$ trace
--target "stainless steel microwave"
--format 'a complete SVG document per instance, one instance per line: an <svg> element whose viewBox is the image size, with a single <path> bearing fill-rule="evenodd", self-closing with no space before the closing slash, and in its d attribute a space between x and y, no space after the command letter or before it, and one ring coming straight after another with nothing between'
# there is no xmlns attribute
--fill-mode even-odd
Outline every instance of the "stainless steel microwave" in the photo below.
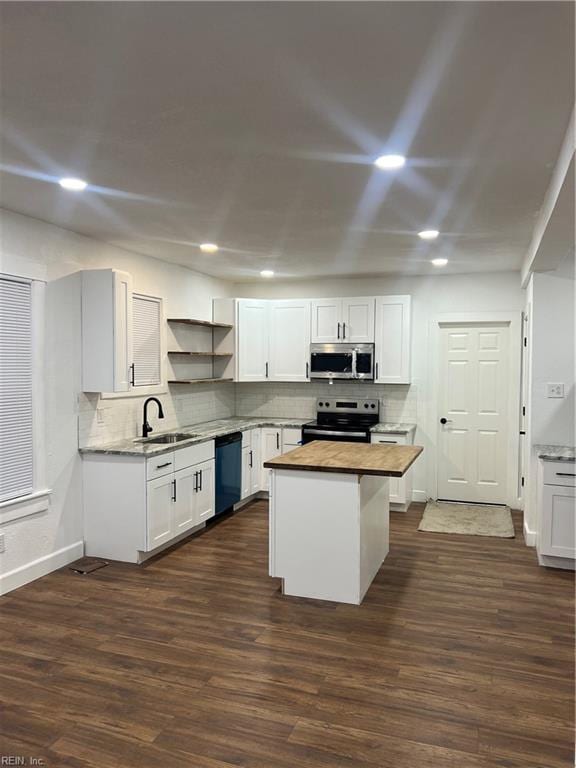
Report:
<svg viewBox="0 0 576 768"><path fill-rule="evenodd" d="M310 378L337 379L361 379L374 380L374 344L343 344L311 344L310 359Z"/></svg>

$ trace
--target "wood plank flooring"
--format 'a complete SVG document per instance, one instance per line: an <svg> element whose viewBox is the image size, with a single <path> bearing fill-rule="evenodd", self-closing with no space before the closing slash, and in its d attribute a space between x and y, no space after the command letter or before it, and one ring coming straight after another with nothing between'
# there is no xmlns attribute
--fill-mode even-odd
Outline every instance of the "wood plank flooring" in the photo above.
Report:
<svg viewBox="0 0 576 768"><path fill-rule="evenodd" d="M422 505L392 515L391 552L361 607L281 597L278 581L267 577L267 504L261 500L143 567L114 564L83 577L65 568L0 599L0 754L39 758L49 767L102 768L160 767L229 768L562 768L573 765L573 573L538 568L534 551L523 544L520 513L515 513L516 540L417 533Z"/></svg>

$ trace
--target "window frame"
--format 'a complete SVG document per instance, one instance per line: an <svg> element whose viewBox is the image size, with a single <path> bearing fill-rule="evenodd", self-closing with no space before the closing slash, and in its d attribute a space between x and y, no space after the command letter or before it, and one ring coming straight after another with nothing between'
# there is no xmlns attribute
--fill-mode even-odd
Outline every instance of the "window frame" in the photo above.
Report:
<svg viewBox="0 0 576 768"><path fill-rule="evenodd" d="M30 493L0 502L0 525L46 510L49 505L49 497L52 492L46 485L46 424L45 401L45 297L46 285L44 281L7 273L0 273L0 279L11 280L30 285L31 290L32 366L32 391L33 487Z"/></svg>

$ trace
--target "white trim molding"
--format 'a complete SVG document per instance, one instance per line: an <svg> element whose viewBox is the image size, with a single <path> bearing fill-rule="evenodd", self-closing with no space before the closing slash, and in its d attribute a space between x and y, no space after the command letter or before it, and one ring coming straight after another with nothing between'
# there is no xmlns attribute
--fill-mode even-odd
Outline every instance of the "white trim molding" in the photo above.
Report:
<svg viewBox="0 0 576 768"><path fill-rule="evenodd" d="M532 531L528 528L527 523L525 518L523 521L523 533L525 542L527 546L531 547L535 547L537 543L537 531Z"/></svg>
<svg viewBox="0 0 576 768"><path fill-rule="evenodd" d="M0 502L0 526L20 519L46 511L50 505L50 496L53 490L45 489L46 490L37 491L22 497Z"/></svg>
<svg viewBox="0 0 576 768"><path fill-rule="evenodd" d="M44 556L0 576L0 595L4 595L11 591L67 565L81 558L84 553L84 541L78 541L68 546Z"/></svg>
<svg viewBox="0 0 576 768"><path fill-rule="evenodd" d="M497 323L510 327L509 362L509 391L506 502L512 509L521 509L523 505L522 499L518 497L518 484L520 440L519 432L520 428L522 316L522 312L490 311L466 313L440 313L429 322L429 365L430 377L427 412L423 421L430 449L430 459L428 463L427 490L428 498L437 499L438 435L439 354L440 346L440 329L442 325L450 324L479 325L486 323Z"/></svg>

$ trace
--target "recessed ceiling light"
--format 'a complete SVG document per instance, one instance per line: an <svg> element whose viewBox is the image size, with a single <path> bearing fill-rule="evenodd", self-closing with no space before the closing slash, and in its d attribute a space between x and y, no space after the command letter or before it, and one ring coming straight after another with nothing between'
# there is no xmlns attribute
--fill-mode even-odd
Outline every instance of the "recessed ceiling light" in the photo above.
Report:
<svg viewBox="0 0 576 768"><path fill-rule="evenodd" d="M435 266L439 267L447 265L449 259L445 258L436 258L431 260L431 263Z"/></svg>
<svg viewBox="0 0 576 768"><path fill-rule="evenodd" d="M440 233L436 230L426 230L419 232L418 235L421 239L426 240L433 240L437 238L439 234Z"/></svg>
<svg viewBox="0 0 576 768"><path fill-rule="evenodd" d="M266 278L272 278L274 275L274 271L270 270L262 270L260 273L261 277Z"/></svg>
<svg viewBox="0 0 576 768"><path fill-rule="evenodd" d="M218 251L220 247L216 244L212 243L203 243L201 244L200 245L200 250L205 253L214 253Z"/></svg>
<svg viewBox="0 0 576 768"><path fill-rule="evenodd" d="M384 155L377 158L374 162L377 167L384 170L392 170L402 168L406 162L406 158L404 156L391 154L389 155Z"/></svg>
<svg viewBox="0 0 576 768"><path fill-rule="evenodd" d="M81 179L77 178L70 177L66 177L59 180L59 185L63 188L67 190L76 191L83 191L87 186L87 182Z"/></svg>

